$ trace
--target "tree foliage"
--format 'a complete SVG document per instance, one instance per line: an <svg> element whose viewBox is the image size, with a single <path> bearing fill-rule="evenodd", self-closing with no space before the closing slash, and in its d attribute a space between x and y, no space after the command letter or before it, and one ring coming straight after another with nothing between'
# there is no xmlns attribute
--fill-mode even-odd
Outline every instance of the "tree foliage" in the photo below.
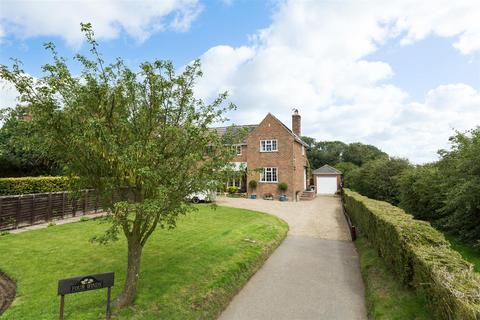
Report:
<svg viewBox="0 0 480 320"><path fill-rule="evenodd" d="M342 155L342 160L345 162L350 162L358 166L361 166L369 161L376 160L376 159L388 157L387 154L376 147L372 145L365 144L359 143L352 143L347 145Z"/></svg>
<svg viewBox="0 0 480 320"><path fill-rule="evenodd" d="M361 167L351 183L353 187L353 189L368 197L375 199L389 202L395 205L399 204L399 191L397 181L399 175L411 166L407 160L398 158L385 158L384 157L367 162Z"/></svg>
<svg viewBox="0 0 480 320"><path fill-rule="evenodd" d="M434 221L440 218L439 209L444 205L444 197L442 177L436 164L427 164L413 167L401 173L397 181L398 182L400 206L418 219Z"/></svg>
<svg viewBox="0 0 480 320"><path fill-rule="evenodd" d="M199 60L186 66L182 73L176 74L172 62L160 60L142 63L137 71L130 69L121 58L110 64L105 63L100 53L90 24L82 24L82 29L90 46L91 56L76 55L75 59L83 68L80 76L73 76L64 58L59 56L53 44L49 43L44 46L52 53L53 63L43 66L44 76L36 80L24 72L17 61L11 67L1 66L0 73L3 78L13 83L21 95L20 100L29 105L35 132L43 139L50 152L63 162L67 176L78 176L78 188L87 186L96 189L100 194L104 207L110 208L110 227L105 234L96 239L101 242L117 239L120 232L126 237L128 245L128 262L125 286L116 301L119 307L133 303L137 288L142 250L150 236L158 226L162 228L175 228L177 217L190 211L192 207L185 199L189 194L210 188L215 189L214 183L220 180L228 169L228 164L234 153L228 145L239 140L233 135L218 136L215 130L210 129L211 125L223 121L225 111L232 109L232 105L224 106L225 92L209 105L194 97L193 87L197 78L201 76ZM121 201L113 201L113 192L121 192Z"/></svg>
<svg viewBox="0 0 480 320"><path fill-rule="evenodd" d="M43 142L34 133L34 128L30 120L30 112L28 106L20 105L15 108L6 109L2 110L4 123L0 130L0 177L19 177L24 176L55 175L61 173L57 161L43 146Z"/></svg>

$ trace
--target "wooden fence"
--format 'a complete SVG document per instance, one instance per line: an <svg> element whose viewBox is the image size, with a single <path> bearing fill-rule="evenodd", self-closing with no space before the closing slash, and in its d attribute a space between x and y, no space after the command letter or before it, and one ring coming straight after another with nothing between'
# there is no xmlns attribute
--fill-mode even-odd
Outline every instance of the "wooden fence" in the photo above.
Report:
<svg viewBox="0 0 480 320"><path fill-rule="evenodd" d="M73 217L101 211L99 207L99 198L94 190L84 190L75 194L71 192L55 192L31 194L7 196L0 196L0 230L8 230L61 219L68 217ZM113 198L121 198L118 194Z"/></svg>

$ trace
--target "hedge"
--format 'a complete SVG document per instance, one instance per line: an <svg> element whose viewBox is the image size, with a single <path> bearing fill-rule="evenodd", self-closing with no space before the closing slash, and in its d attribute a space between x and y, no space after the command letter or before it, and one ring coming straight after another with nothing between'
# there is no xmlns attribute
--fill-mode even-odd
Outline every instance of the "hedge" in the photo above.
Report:
<svg viewBox="0 0 480 320"><path fill-rule="evenodd" d="M20 178L0 178L0 196L11 195L26 194L47 192L51 192L64 191L69 189L69 183L67 177L22 177Z"/></svg>
<svg viewBox="0 0 480 320"><path fill-rule="evenodd" d="M418 293L425 296L429 306L436 319L452 319L473 320L480 319L480 275L474 272L473 265L462 259L459 253L450 248L450 244L440 232L431 227L428 222L416 220L401 209L386 202L370 199L345 188L344 193L345 208L360 234L366 237L378 251L380 255L395 273L406 285L414 287Z"/></svg>

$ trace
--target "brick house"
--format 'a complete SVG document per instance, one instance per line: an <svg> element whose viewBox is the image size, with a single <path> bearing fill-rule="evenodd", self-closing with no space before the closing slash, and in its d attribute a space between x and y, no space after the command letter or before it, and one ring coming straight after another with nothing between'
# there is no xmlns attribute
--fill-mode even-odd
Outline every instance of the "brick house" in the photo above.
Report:
<svg viewBox="0 0 480 320"><path fill-rule="evenodd" d="M270 113L257 125L239 126L248 129L248 135L243 142L235 146L237 154L233 161L239 167L246 167L246 173L242 179L233 179L228 182L227 186L236 186L243 192L247 192L250 196L254 191L260 198L269 192L276 197L282 194L277 185L284 182L289 186L285 193L289 200L298 200L302 194L308 187L307 167L308 163L306 152L307 144L301 140L301 117L295 109L292 118L292 130ZM252 190L248 186L250 180L257 180L257 190ZM228 127L216 128L219 134L225 133Z"/></svg>

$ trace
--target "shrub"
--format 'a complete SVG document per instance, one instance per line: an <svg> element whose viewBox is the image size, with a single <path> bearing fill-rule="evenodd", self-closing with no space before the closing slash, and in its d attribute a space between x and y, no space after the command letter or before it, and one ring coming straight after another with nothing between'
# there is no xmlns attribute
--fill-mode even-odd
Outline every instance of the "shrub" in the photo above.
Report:
<svg viewBox="0 0 480 320"><path fill-rule="evenodd" d="M250 180L249 182L249 186L251 189L255 189L257 186L257 181L255 180Z"/></svg>
<svg viewBox="0 0 480 320"><path fill-rule="evenodd" d="M278 189L281 190L283 192L285 192L288 188L288 184L284 182L280 183L279 182Z"/></svg>
<svg viewBox="0 0 480 320"><path fill-rule="evenodd" d="M365 236L377 250L386 263L405 284L412 286L427 299L429 307L437 319L459 319L472 320L480 318L480 276L473 271L473 266L461 258L459 253L451 249L449 243L440 232L432 228L429 223L417 220L402 210L385 202L373 200L346 189L345 188L344 199L346 209L361 234Z"/></svg>
<svg viewBox="0 0 480 320"><path fill-rule="evenodd" d="M53 192L69 190L69 182L67 177L23 177L19 178L0 178L0 196L7 195L29 194L34 193Z"/></svg>
<svg viewBox="0 0 480 320"><path fill-rule="evenodd" d="M229 188L228 186L228 190L227 188L229 194L234 194L238 192L238 188L235 186L230 186Z"/></svg>

